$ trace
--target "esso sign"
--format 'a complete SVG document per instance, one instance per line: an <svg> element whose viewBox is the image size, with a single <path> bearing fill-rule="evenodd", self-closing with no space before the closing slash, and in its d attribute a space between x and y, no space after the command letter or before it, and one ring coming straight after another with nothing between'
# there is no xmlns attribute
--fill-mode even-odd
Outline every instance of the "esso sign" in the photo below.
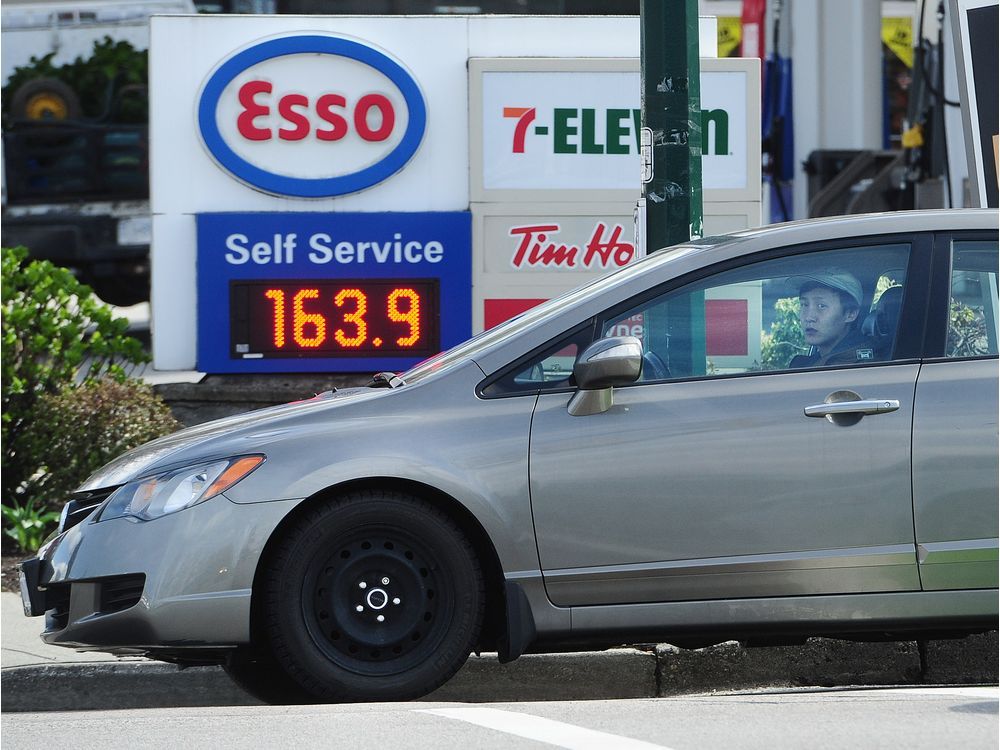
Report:
<svg viewBox="0 0 1000 750"><path fill-rule="evenodd" d="M368 45L340 37L310 34L271 39L238 52L215 69L202 90L198 106L198 122L203 142L218 164L238 179L265 192L287 196L321 198L356 192L377 184L401 169L419 148L426 125L426 105L415 79L396 61Z"/></svg>

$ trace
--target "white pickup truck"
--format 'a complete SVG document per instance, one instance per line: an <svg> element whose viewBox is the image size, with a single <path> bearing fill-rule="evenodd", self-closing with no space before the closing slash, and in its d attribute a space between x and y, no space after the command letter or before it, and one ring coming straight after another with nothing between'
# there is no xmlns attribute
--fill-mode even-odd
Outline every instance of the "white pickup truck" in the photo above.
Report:
<svg viewBox="0 0 1000 750"><path fill-rule="evenodd" d="M146 96L146 86L109 84L101 115L84 116L79 94L57 77L44 75L22 82L5 96L3 138L3 245L25 245L33 257L46 259L70 268L107 302L126 306L149 298L149 248L151 228L148 174L148 123L122 120L118 115L126 99ZM2 9L2 76L5 86L16 69L50 54L53 67L92 57L96 43L126 41L137 50L148 49L150 15L197 12L192 0L108 0L84 2L5 0Z"/></svg>

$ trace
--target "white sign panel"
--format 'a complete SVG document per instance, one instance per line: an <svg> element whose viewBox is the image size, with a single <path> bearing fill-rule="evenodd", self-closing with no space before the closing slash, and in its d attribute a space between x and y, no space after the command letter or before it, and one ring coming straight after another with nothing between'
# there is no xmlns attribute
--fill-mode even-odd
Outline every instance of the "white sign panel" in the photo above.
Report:
<svg viewBox="0 0 1000 750"><path fill-rule="evenodd" d="M473 201L561 199L543 195L548 191L571 192L590 201L636 198L643 175L639 60L550 59L516 60L470 60L472 122L481 122L481 135L472 139ZM706 200L759 200L759 66L755 60L703 59L701 79L703 162L703 187Z"/></svg>
<svg viewBox="0 0 1000 750"><path fill-rule="evenodd" d="M640 115L636 74L629 72L494 72L483 72L483 184L486 190L534 189L637 190L640 171L637 161Z"/></svg>

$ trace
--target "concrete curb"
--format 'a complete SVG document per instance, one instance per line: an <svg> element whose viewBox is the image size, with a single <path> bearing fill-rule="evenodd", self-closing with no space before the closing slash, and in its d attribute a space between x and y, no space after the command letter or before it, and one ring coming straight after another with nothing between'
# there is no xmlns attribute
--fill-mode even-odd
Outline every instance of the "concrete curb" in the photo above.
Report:
<svg viewBox="0 0 1000 750"><path fill-rule="evenodd" d="M801 646L746 649L734 642L692 651L664 645L643 649L620 649L591 653L529 655L503 666L492 655L474 656L451 681L424 699L430 701L495 702L637 698L770 687L872 686L937 683L960 684L997 684L997 632L993 632L956 641L930 641L923 647L914 642L888 643L854 643L813 638ZM260 704L235 686L219 667L184 668L153 662L90 662L9 667L3 670L2 699L4 711L23 712Z"/></svg>

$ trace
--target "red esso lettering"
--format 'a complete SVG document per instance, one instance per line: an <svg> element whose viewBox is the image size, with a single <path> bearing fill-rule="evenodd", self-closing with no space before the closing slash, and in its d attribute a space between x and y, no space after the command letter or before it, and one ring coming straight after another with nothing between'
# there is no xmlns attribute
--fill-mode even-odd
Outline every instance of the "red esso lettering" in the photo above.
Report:
<svg viewBox="0 0 1000 750"><path fill-rule="evenodd" d="M347 99L340 94L328 93L318 97L315 103L315 113L324 124L313 132L319 141L337 141L347 136L352 122L356 132L364 141L377 142L386 140L394 130L396 118L392 102L382 94L367 94L361 97L349 113ZM239 89L238 100L242 110L237 118L237 129L244 138L253 141L269 141L274 135L270 128L258 126L256 120L271 113L270 98L273 88L270 82L256 80L247 82ZM284 122L277 130L278 139L290 141L304 140L311 132L311 123L309 117L310 101L307 95L291 93L280 97L277 102L277 112Z"/></svg>
<svg viewBox="0 0 1000 750"><path fill-rule="evenodd" d="M395 122L395 114L391 102L381 94L367 94L360 98L354 110L354 121L356 130L364 140L373 142L382 141L388 138L393 129ZM381 113L381 125L376 129L370 129L369 124L369 114L376 109Z"/></svg>

